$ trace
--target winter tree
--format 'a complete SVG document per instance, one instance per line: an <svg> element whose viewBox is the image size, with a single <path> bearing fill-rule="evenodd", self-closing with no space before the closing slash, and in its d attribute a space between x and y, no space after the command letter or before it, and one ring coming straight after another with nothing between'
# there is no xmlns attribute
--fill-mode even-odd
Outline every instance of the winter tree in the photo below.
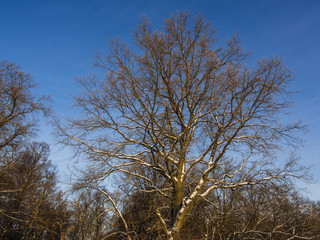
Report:
<svg viewBox="0 0 320 240"><path fill-rule="evenodd" d="M111 199L111 189L106 192L106 180L114 175L121 179L127 179L125 191L129 190L148 194L159 200L149 213L157 218L157 223L166 239L179 239L180 232L192 210L201 199L205 199L211 193L220 189L235 189L242 186L253 185L272 180L297 176L299 170L293 156L284 164L277 164L275 150L282 146L296 143L295 132L302 127L297 121L284 125L279 117L290 104L288 100L288 84L291 80L291 72L278 57L260 59L253 67L247 62L248 54L243 51L237 35L225 44L217 45L215 29L199 15L192 18L189 14L182 12L165 19L160 30L154 30L151 23L144 18L134 33L134 40L136 45L132 47L119 40L111 41L109 53L102 53L97 56L96 66L106 74L101 79L98 74L77 79L83 91L73 99L80 114L80 118L71 118L59 126L61 138L64 143L74 147L92 163L80 183L104 192ZM119 213L123 207L120 203L117 207ZM127 236L130 240L130 232L127 227ZM124 215L121 220L126 221Z"/></svg>

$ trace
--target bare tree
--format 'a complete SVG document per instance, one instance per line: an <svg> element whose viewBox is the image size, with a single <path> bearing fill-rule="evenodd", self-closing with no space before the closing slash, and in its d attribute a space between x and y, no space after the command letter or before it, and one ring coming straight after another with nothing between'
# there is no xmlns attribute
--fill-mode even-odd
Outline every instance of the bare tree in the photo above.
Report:
<svg viewBox="0 0 320 240"><path fill-rule="evenodd" d="M54 174L49 169L51 165L47 160L48 146L45 144L28 144L30 138L35 132L39 113L48 114L51 109L47 102L48 98L44 96L37 96L33 91L36 85L30 74L21 71L20 67L7 61L2 61L0 64L0 203L0 218L1 224L0 233L3 239L8 239L10 234L16 234L23 236L34 233L33 229L45 225L43 222L39 223L37 217L41 207L46 203L48 196L47 194L51 194L55 185L54 178ZM41 178L43 171L47 171L47 183ZM39 189L35 190L35 184ZM49 213L53 209L47 209ZM28 203L30 206L23 206ZM57 198L51 201L59 200Z"/></svg>
<svg viewBox="0 0 320 240"><path fill-rule="evenodd" d="M210 202L205 207L205 211L204 216L208 217L209 222L207 232L207 239L319 239L319 229L315 230L314 226L319 222L319 210L314 202L302 198L292 185L282 184L278 182L270 181L259 185L249 186L244 186L233 191L229 189L223 189L220 193L210 197ZM313 224L309 224L312 220Z"/></svg>
<svg viewBox="0 0 320 240"><path fill-rule="evenodd" d="M32 92L36 85L29 73L22 72L19 66L3 60L0 64L0 150L5 147L22 138L27 136L33 132L36 122L36 114L41 111L48 114L49 108L46 101L48 99L45 96L39 97Z"/></svg>
<svg viewBox="0 0 320 240"><path fill-rule="evenodd" d="M44 143L33 143L25 146L19 145L19 149L15 149L11 154L13 164L8 165L5 171L0 172L0 238L3 239L60 239L65 233L68 220L68 214L66 202L62 199L62 193L56 190L56 174L55 169L48 159L49 149L48 145Z"/></svg>
<svg viewBox="0 0 320 240"><path fill-rule="evenodd" d="M75 200L71 202L71 208L72 214L69 235L68 233L68 237L75 240L77 239L81 240L90 239L103 239L107 234L107 230L111 226L107 226L108 214L108 204L105 200L105 196L99 192L94 192L89 189L85 189L79 193Z"/></svg>
<svg viewBox="0 0 320 240"><path fill-rule="evenodd" d="M238 37L235 36L222 47L218 47L215 40L215 32L210 24L205 22L202 16L195 16L192 20L188 13L182 12L165 20L161 30L154 30L145 18L135 31L135 46L134 50L119 40L111 41L109 54L98 54L96 65L106 73L101 81L96 75L76 79L84 91L75 98L75 104L83 115L77 119L68 119L64 126L59 128L63 142L76 148L92 162L91 167L85 179L89 185L93 182L104 187L105 180L114 174L129 177L133 186L139 181L148 187L136 189L148 193L156 193L168 201L168 206L160 206L152 213L157 217L167 239L179 239L179 234L193 208L201 199L205 199L210 193L219 189L235 189L242 186L256 184L274 179L284 178L296 175L298 170L293 157L281 167L274 162L275 150L286 144L290 145L296 143L294 132L302 127L299 123L282 124L278 117L289 106L287 86L292 74L279 58L274 57L260 60L254 67L248 67L246 61L248 54L242 51ZM166 207L171 209L168 215Z"/></svg>

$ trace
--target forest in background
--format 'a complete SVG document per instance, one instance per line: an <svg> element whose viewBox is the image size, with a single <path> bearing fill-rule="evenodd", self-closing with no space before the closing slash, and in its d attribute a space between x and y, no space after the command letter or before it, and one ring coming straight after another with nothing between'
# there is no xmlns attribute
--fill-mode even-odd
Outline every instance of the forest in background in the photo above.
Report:
<svg viewBox="0 0 320 240"><path fill-rule="evenodd" d="M222 47L216 47L214 29L199 16L192 17L182 12L165 20L162 30L154 30L147 19L143 18L134 35L138 49L134 52L123 42L116 40L110 43L110 53L97 56L95 65L106 74L101 80L95 76L77 79L82 91L79 95L74 97L75 105L81 114L79 118L70 118L54 123L60 143L71 147L91 163L72 186L73 197L66 197L66 193L57 188L57 172L48 158L50 150L48 144L33 141L37 127L37 120L40 115L52 117L50 102L47 96L38 96L32 92L36 85L30 74L23 72L19 66L3 60L0 65L0 213L0 239L320 239L320 204L303 198L293 184L295 178L308 180L307 168L299 165L294 152L287 162L277 160L275 150L285 147L295 148L301 142L295 136L303 127L298 121L284 125L277 116L289 107L287 86L291 79L291 73L279 58L262 59L255 67L248 67L246 61L248 54L242 51L237 35Z"/></svg>

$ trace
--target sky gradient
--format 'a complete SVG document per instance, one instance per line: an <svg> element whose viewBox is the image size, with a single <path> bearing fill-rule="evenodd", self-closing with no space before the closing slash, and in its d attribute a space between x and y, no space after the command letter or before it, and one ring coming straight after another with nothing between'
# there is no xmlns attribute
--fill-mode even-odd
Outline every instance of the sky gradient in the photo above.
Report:
<svg viewBox="0 0 320 240"><path fill-rule="evenodd" d="M280 0L226 0L216 1L212 0L182 1L166 0L158 1L134 0L130 1L74 0L65 1L57 0L34 1L0 0L0 61L5 59L21 66L24 71L31 73L38 85L37 93L52 95L54 111L58 116L62 116L69 112L72 105L71 95L77 93L77 87L73 78L90 74L95 70L92 66L95 52L108 49L105 41L118 37L132 43L132 33L141 16L146 15L156 27L161 23L163 19L180 10L187 10L193 13L203 13L205 19L218 28L217 35L221 42L228 40L235 33L239 33L244 49L251 52L252 60L270 56L279 56L292 69L295 79L289 89L298 90L293 99L296 105L291 109L290 119L301 119L308 127L308 132L303 135L305 142L297 152L301 157L301 163L314 166L311 171L316 181L314 184L298 184L308 189L307 196L313 200L320 200L320 138L320 93L320 1L316 0ZM54 145L55 139L49 134L52 130L49 125L42 121L38 140L45 141L51 145L52 151L51 158L62 176L68 173L67 166L70 162L71 154Z"/></svg>

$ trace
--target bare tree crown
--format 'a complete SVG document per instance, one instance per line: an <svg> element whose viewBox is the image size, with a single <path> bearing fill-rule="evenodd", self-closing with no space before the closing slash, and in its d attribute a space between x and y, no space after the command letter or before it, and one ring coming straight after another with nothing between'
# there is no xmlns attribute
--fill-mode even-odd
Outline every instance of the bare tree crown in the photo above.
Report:
<svg viewBox="0 0 320 240"><path fill-rule="evenodd" d="M291 72L279 58L268 58L260 60L255 67L248 67L246 63L247 53L243 52L237 34L223 47L217 47L214 29L200 15L193 18L182 12L165 20L160 30L154 30L148 20L143 19L134 34L136 46L133 50L127 45L117 39L111 43L109 55L101 54L97 56L96 66L105 71L105 78L100 80L95 76L77 79L84 92L75 98L76 106L80 108L83 114L81 119L71 119L68 125L60 129L66 143L78 147L92 159L97 165L88 176L91 182L102 181L112 173L120 173L143 182L147 187L139 190L157 193L171 200L172 216L169 222L165 219L160 208L156 212L169 238L181 229L193 207L200 198L205 198L210 192L220 188L234 188L293 174L294 168L292 164L287 164L284 169L273 169L267 160L260 160L273 150L284 140L291 142L295 139L293 133L302 126L297 123L282 126L277 115L290 104L286 99L288 83L291 79ZM152 175L146 173L150 170L165 179L160 184Z"/></svg>
<svg viewBox="0 0 320 240"><path fill-rule="evenodd" d="M39 112L48 113L50 109L50 106L46 104L47 97L43 96L39 97L32 93L32 91L36 86L30 74L24 72L20 70L20 67L7 61L2 61L0 64L0 103L1 107L0 112L0 149L26 136L33 132L35 125L35 115Z"/></svg>

